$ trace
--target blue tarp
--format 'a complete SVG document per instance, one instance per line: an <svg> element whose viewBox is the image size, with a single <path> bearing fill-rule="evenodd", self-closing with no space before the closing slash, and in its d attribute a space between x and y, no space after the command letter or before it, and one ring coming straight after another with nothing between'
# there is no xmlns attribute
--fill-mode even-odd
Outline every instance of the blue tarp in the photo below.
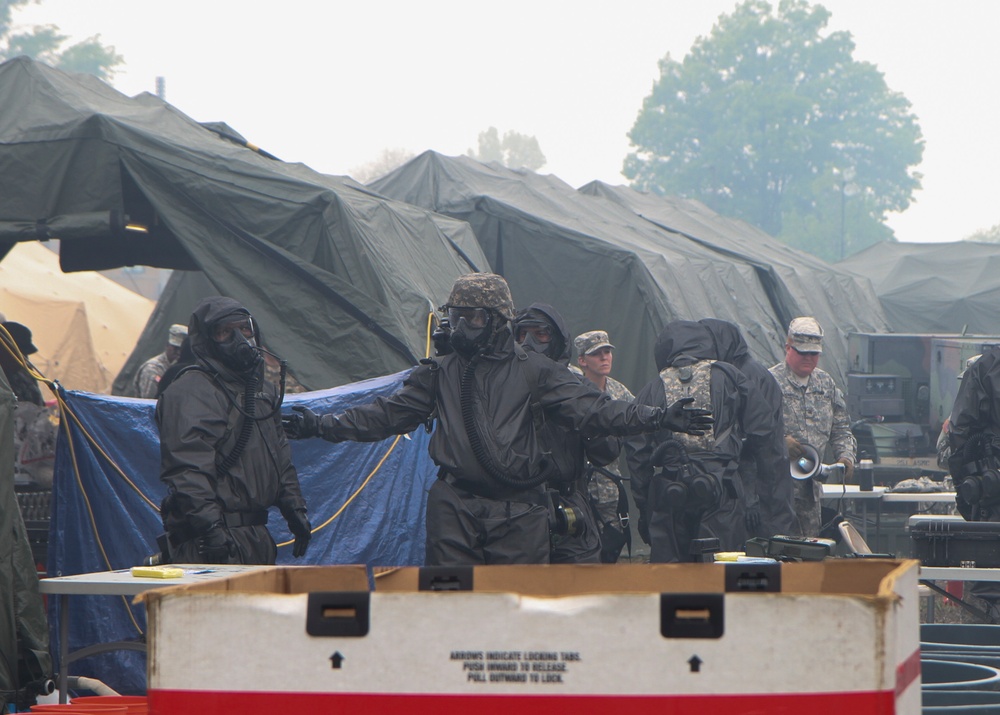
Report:
<svg viewBox="0 0 1000 715"><path fill-rule="evenodd" d="M71 417L66 418L57 444L47 570L53 576L123 569L140 564L145 557L156 551L155 538L163 529L156 509L166 492L159 479L159 444L153 401L61 391ZM292 559L290 545L278 549L278 564L364 564L370 567L420 565L424 555L424 515L427 493L437 471L427 454L428 433L423 428L392 442L331 444L319 439L292 442L293 457L314 528L318 527L305 559ZM126 598L102 596L74 596L69 599L70 652L92 644L143 639L146 625L143 606L132 606ZM146 656L137 651L116 651L72 663L70 673L98 678L121 692L144 693ZM406 372L327 390L286 396L284 409L299 403L319 412L338 411L396 391ZM279 544L292 538L278 510L272 509L269 528ZM49 599L51 643L58 644L59 616L55 599ZM385 461L355 499L337 517L324 526L363 484L385 456Z"/></svg>

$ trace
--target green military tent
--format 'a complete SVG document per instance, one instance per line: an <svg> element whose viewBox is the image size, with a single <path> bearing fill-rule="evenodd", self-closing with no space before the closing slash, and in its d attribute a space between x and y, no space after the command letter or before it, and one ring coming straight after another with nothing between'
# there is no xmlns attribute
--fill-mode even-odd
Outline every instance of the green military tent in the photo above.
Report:
<svg viewBox="0 0 1000 715"><path fill-rule="evenodd" d="M696 242L716 253L754 266L771 295L782 325L786 326L794 316L812 315L824 326L826 336L822 367L833 375L842 386L846 386L848 355L847 337L850 332L885 332L890 323L882 310L871 282L864 274L857 274L842 266L833 267L816 256L793 248L745 222L720 216L698 201L641 192L622 186L613 187L597 181L580 188L580 192L603 196L626 206L644 218L676 235ZM777 344L772 359L776 362L784 356Z"/></svg>
<svg viewBox="0 0 1000 715"><path fill-rule="evenodd" d="M813 314L824 323L831 338L822 364L843 386L846 372L846 334L854 330L883 331L887 325L869 282L788 247L760 231L716 215L700 204L646 195L630 189L595 183L576 190L554 177L427 152L370 185L373 191L469 222L493 268L507 278L518 307L542 300L560 309L573 333L606 328L617 348L614 375L636 390L654 375L653 346L662 327L671 320L715 317L739 324L754 355L768 366L783 358L783 337L791 317Z"/></svg>
<svg viewBox="0 0 1000 715"><path fill-rule="evenodd" d="M871 280L893 331L900 333L964 333L984 335L1000 335L1000 248L997 244L966 241L940 243L879 243L849 257L836 265L866 276Z"/></svg>
<svg viewBox="0 0 1000 715"><path fill-rule="evenodd" d="M322 175L303 165L285 163L253 148L225 124L201 125L151 94L128 98L94 77L67 74L21 56L0 66L0 259L18 241L60 239L60 264L64 271L97 270L129 265L144 265L199 272L206 290L239 299L257 316L269 344L287 359L292 370L305 385L317 389L403 370L425 354L428 310L444 301L456 276L489 267L467 224L376 195L350 179ZM114 387L121 393L142 361L161 351L169 322L188 322L191 294L157 309Z"/></svg>

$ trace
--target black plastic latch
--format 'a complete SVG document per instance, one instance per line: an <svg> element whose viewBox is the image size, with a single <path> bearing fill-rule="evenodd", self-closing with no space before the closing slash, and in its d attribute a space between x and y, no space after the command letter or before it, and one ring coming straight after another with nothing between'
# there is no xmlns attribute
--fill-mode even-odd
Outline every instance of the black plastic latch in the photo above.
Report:
<svg viewBox="0 0 1000 715"><path fill-rule="evenodd" d="M709 594L661 594L661 635L666 638L721 638L724 632L724 595L715 593Z"/></svg>
<svg viewBox="0 0 1000 715"><path fill-rule="evenodd" d="M306 630L309 635L323 637L362 637L368 634L370 622L370 592L310 592L308 598L306 621Z"/></svg>
<svg viewBox="0 0 1000 715"><path fill-rule="evenodd" d="M763 563L759 564L735 562L725 564L725 592L781 592L781 563Z"/></svg>
<svg viewBox="0 0 1000 715"><path fill-rule="evenodd" d="M423 591L471 591L473 587L473 566L458 566L454 567L444 566L420 567L418 578L418 590Z"/></svg>

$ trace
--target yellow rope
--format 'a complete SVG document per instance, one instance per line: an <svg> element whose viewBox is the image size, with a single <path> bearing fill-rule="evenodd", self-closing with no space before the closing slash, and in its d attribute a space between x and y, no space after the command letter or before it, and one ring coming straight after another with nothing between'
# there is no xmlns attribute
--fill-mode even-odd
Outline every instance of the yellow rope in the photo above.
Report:
<svg viewBox="0 0 1000 715"><path fill-rule="evenodd" d="M108 455L102 450L90 434L85 430L77 417L72 412L60 393L57 382L46 377L31 363L18 347L6 328L0 325L0 343L34 379L46 385L55 396L60 416L60 425L66 436L75 478L86 508L90 526L102 558L107 570L113 570L98 529L91 502L84 487L67 417L71 417L80 427L91 444L99 449L109 462L148 503L152 504L124 474ZM143 630L139 625L130 607L126 597L122 595L121 599L132 623L138 633L143 636Z"/></svg>
<svg viewBox="0 0 1000 715"><path fill-rule="evenodd" d="M116 463L111 456L107 454L87 430L83 424L75 414L68 406L61 397L57 395L57 398L61 407L61 413L65 408L65 411L82 432L88 441L104 458L108 463L127 484L138 494L140 498L156 512L159 513L160 509L153 501L144 494L141 490L124 472Z"/></svg>
<svg viewBox="0 0 1000 715"><path fill-rule="evenodd" d="M61 423L67 415L71 417L91 445L138 495L145 502L158 513L159 507L142 492L140 488L130 479L113 459L87 430L65 401L59 391L57 382L49 379L40 373L20 351L5 328L0 325L0 342L29 373L33 378L47 385L55 397L59 408Z"/></svg>
<svg viewBox="0 0 1000 715"><path fill-rule="evenodd" d="M363 491L391 454L401 439L402 435L397 435L384 455L358 488L332 516L320 525L312 529L311 533L316 533L327 526L340 516L350 503ZM426 338L425 357L430 357L432 324L436 321L436 314L432 311L428 315L426 330ZM294 539L276 544L280 548L294 543Z"/></svg>
<svg viewBox="0 0 1000 715"><path fill-rule="evenodd" d="M56 393L61 415L60 423L65 433L74 471L74 475L84 501L92 531L103 560L108 571L114 570L102 542L90 500L85 490L79 468L72 437L69 431L69 427L64 414L69 412L68 407L60 395ZM143 636L143 631L136 620L134 615L125 596L120 596L133 625L139 634Z"/></svg>

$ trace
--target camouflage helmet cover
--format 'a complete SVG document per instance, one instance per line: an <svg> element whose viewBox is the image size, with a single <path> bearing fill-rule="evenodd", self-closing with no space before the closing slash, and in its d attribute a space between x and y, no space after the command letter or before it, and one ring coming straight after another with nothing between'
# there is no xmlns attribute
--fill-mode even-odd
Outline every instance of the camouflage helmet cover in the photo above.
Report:
<svg viewBox="0 0 1000 715"><path fill-rule="evenodd" d="M470 307L491 309L509 321L514 320L514 307L508 284L503 277L492 273L473 273L460 276L453 285L446 307Z"/></svg>

